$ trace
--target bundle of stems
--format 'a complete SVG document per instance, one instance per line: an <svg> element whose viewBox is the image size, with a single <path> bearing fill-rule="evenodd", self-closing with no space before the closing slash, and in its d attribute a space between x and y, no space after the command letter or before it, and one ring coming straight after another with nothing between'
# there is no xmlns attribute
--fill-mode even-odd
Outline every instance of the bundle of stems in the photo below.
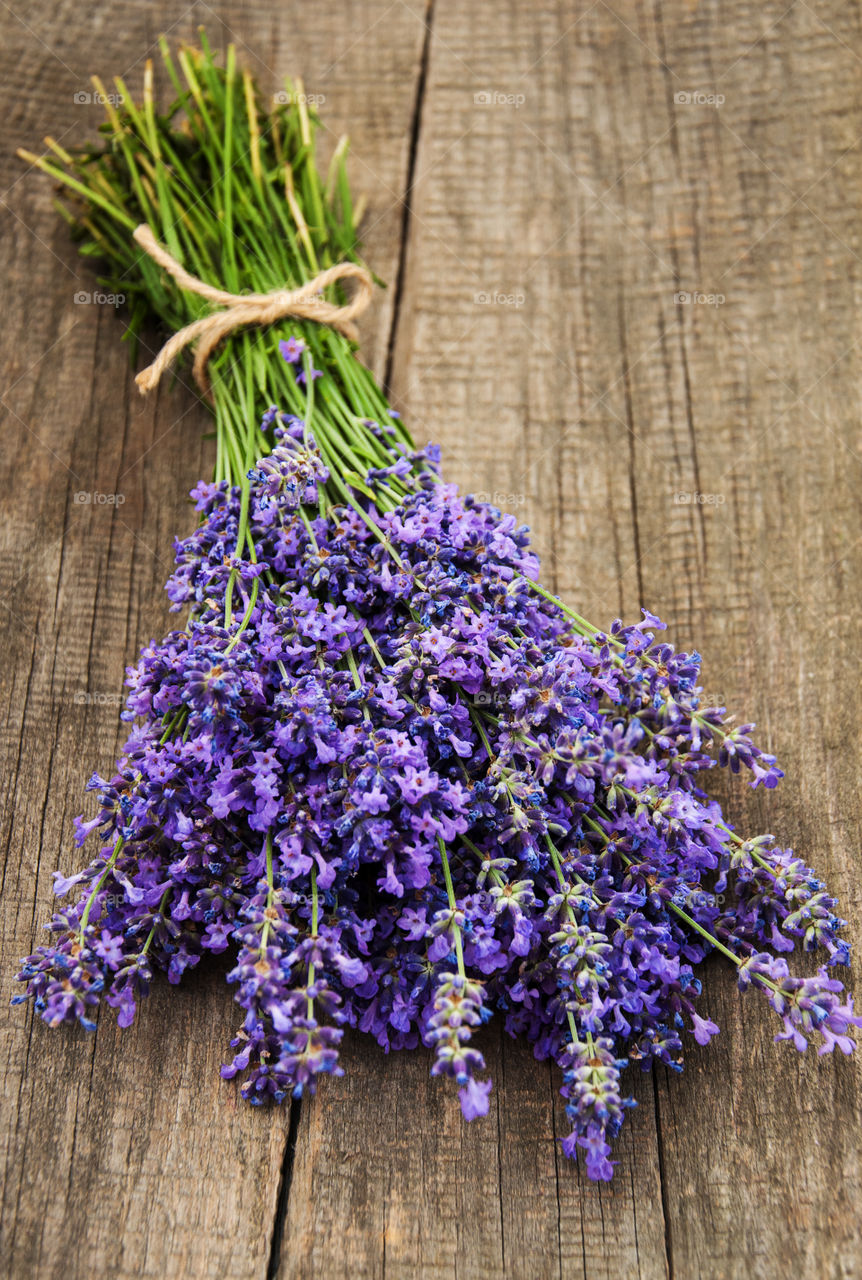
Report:
<svg viewBox="0 0 862 1280"><path fill-rule="evenodd" d="M346 173L347 137L337 143L324 182L317 165L316 132L319 123L300 82L290 82L266 109L250 72L237 70L235 46L227 48L224 68L218 67L202 31L200 48L181 47L175 61L164 38L160 42L161 59L177 96L164 113L155 107L153 63L146 64L142 103L136 104L121 77L110 94L97 76L92 80L106 111L102 144L69 151L48 137L49 155L18 154L61 184L70 203L57 203L85 254L100 260L100 283L129 302L128 336L136 352L144 327L155 322L172 333L211 311L208 302L178 286L133 240L134 229L143 222L186 270L204 282L236 294L299 288L333 264L357 261L356 217ZM302 417L331 474L321 493L322 504L348 501L369 469L392 461L371 423L385 424L392 439L413 446L372 375L356 358L352 344L340 332L311 320L291 319L290 328L303 345L303 379L275 353L276 336L270 329L246 328L229 335L210 362L211 407L216 423L215 478L247 489L247 474L256 459L270 452L271 442L259 426L267 405ZM390 475L374 496L379 508L395 507L412 486L399 475ZM328 301L343 302L339 284L328 288ZM327 370L327 378L316 388L315 368Z"/></svg>

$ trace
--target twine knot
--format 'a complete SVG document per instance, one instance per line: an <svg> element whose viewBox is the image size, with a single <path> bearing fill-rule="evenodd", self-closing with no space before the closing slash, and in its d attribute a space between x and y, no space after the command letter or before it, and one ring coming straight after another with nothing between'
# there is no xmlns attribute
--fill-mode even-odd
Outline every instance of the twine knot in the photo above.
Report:
<svg viewBox="0 0 862 1280"><path fill-rule="evenodd" d="M156 386L165 370L177 354L193 341L197 340L193 369L194 378L203 394L210 393L206 369L213 350L224 337L238 327L251 324L267 325L289 316L302 319L311 319L336 329L351 341L358 341L358 335L353 320L367 308L373 292L372 278L365 268L356 263L344 262L330 267L296 290L276 290L270 293L236 295L207 284L189 273L156 239L148 225L140 224L133 233L133 238L151 258L173 276L181 288L223 308L186 325L164 344L154 362L136 376L136 383L142 394L146 394ZM347 278L356 279L359 287L354 297L344 306L337 306L319 296L327 286Z"/></svg>

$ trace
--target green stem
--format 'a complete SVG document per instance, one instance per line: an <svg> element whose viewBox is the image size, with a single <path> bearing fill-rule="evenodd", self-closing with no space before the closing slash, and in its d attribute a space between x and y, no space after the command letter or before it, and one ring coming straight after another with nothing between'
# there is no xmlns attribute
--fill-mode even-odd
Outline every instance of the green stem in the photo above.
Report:
<svg viewBox="0 0 862 1280"><path fill-rule="evenodd" d="M273 904L275 892L274 888L272 846L272 833L268 831L266 837L265 860L265 868L266 882L268 887L266 907L264 915L264 923L261 930L260 955L264 955L272 925L268 916Z"/></svg>
<svg viewBox="0 0 862 1280"><path fill-rule="evenodd" d="M450 910L454 913L457 909L457 902L455 896L448 855L445 843L442 837L438 837L438 844L446 889ZM455 939L455 947L458 971L459 975L464 979L465 971L461 930L457 924L453 924Z"/></svg>
<svg viewBox="0 0 862 1280"><path fill-rule="evenodd" d="M311 937L317 939L319 922L318 917L319 907L318 898L317 875L317 868L313 866L311 870L312 902ZM312 961L308 967L308 987L312 987L315 977L315 966ZM313 1016L313 999L309 996L307 1002L307 1015L310 1020Z"/></svg>
<svg viewBox="0 0 862 1280"><path fill-rule="evenodd" d="M163 916L165 906L170 895L171 889L167 888L163 894L158 907L153 923L152 927L140 955L146 955L155 935L158 923Z"/></svg>
<svg viewBox="0 0 862 1280"><path fill-rule="evenodd" d="M119 836L110 857L89 896L82 915L78 931L79 940L83 943L85 933L91 909L96 897L114 866L124 845L124 838Z"/></svg>
<svg viewBox="0 0 862 1280"><path fill-rule="evenodd" d="M564 877L559 853L548 835L546 835L545 840L558 881L561 893L565 894L567 889L567 883ZM567 1008L567 1019L573 1042L577 1042L580 1038L573 1012ZM585 1034L590 1057L595 1057L595 1047L591 1032L587 1030ZM566 900L565 907L570 923L576 924L576 919L570 903Z"/></svg>

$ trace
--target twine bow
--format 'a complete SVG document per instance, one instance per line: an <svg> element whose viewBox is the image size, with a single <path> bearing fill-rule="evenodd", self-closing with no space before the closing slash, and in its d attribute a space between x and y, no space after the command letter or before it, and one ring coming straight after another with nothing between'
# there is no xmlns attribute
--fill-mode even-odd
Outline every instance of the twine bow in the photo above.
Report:
<svg viewBox="0 0 862 1280"><path fill-rule="evenodd" d="M207 284L186 271L169 252L159 244L148 225L140 224L133 233L133 238L150 257L174 277L180 287L223 308L187 325L172 336L164 345L153 363L136 376L136 383L142 394L146 394L156 386L168 365L181 350L197 339L193 369L194 378L203 393L208 395L209 385L206 369L213 350L224 337L238 327L251 324L266 325L290 316L330 325L352 341L359 339L352 320L367 309L373 290L372 278L365 268L356 263L344 262L328 268L300 288L293 290L277 290L270 293L236 295ZM360 285L354 297L345 306L338 306L318 296L329 285L347 278L355 279Z"/></svg>

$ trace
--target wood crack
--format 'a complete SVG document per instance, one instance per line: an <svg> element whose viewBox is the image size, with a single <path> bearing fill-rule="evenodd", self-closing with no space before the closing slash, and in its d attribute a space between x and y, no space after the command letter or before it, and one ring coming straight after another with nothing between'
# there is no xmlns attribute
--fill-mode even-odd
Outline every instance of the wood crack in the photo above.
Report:
<svg viewBox="0 0 862 1280"><path fill-rule="evenodd" d="M277 1280L281 1265L284 1234L293 1175L301 1111L301 1099L290 1103L290 1118L284 1156L281 1169L266 1272L266 1280Z"/></svg>
<svg viewBox="0 0 862 1280"><path fill-rule="evenodd" d="M666 1263L668 1280L674 1280L674 1267L672 1241L671 1216L669 1211L667 1177L665 1167L664 1142L662 1131L660 1103L656 1068L654 1066L652 1076L656 1122L657 1144L661 1202L663 1217Z"/></svg>
<svg viewBox="0 0 862 1280"><path fill-rule="evenodd" d="M435 0L426 0L424 22L425 29L420 56L418 78L411 120L405 190L402 205L399 254L383 384L387 391L391 388L397 336L405 287L407 257L412 215L412 194L415 180L430 57Z"/></svg>

